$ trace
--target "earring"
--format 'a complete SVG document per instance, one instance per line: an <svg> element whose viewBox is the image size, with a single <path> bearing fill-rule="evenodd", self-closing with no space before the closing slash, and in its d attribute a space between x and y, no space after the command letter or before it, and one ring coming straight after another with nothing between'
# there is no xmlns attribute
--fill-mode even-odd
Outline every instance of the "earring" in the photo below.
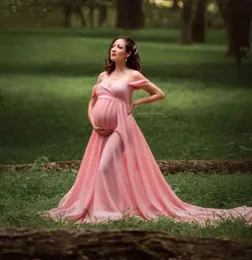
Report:
<svg viewBox="0 0 252 260"><path fill-rule="evenodd" d="M127 58L126 57L125 62L127 62Z"/></svg>

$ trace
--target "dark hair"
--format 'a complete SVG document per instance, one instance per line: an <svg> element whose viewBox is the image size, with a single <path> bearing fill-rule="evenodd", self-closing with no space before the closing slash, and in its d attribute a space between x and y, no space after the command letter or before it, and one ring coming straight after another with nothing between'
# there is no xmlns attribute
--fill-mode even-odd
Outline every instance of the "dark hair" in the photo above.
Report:
<svg viewBox="0 0 252 260"><path fill-rule="evenodd" d="M112 47L114 43L117 39L124 39L126 47L126 53L131 53L129 57L127 58L126 65L129 68L139 71L141 70L141 61L139 56L137 47L134 41L129 37L123 36L119 36L113 40L108 51L108 57L105 61L105 71L109 74L110 74L114 71L115 67L115 62L113 62L110 58L110 52Z"/></svg>

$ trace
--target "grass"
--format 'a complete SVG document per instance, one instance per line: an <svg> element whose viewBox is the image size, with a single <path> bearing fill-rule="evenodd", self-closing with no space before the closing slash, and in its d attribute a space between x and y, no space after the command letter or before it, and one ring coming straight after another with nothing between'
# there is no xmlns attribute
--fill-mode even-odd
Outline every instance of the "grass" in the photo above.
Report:
<svg viewBox="0 0 252 260"><path fill-rule="evenodd" d="M125 32L114 30L54 30L9 30L0 32L0 164L32 162L44 155L51 161L81 159L92 130L87 117L87 107L93 86L97 76L103 69L103 59L106 55L111 38L119 34L132 35L137 41L143 62L143 73L167 94L166 99L160 102L138 107L134 110L134 115L156 159L243 159L251 156L252 138L252 123L251 104L252 97L250 73L252 64L250 60L245 60L238 78L233 60L225 57L224 31L210 31L207 36L207 43L203 45L182 46L178 44L179 31L150 30L131 32ZM26 171L21 173L4 173L0 175L0 227L22 227L43 228L72 227L72 224L55 223L39 217L36 213L56 206L60 199L72 185L76 176L76 172L56 173ZM231 175L209 174L189 174L166 175L168 182L181 199L187 202L205 207L230 208L243 205L252 206L251 188L252 184L251 176L239 173ZM125 221L116 221L108 224L82 225L88 228L113 229L137 229L165 231L172 235L181 234L200 236L210 236L252 240L252 229L242 220L221 221L216 227L209 226L202 228L196 224L176 223L170 218L163 218L156 222L144 222L133 218ZM147 95L139 90L133 97L136 98Z"/></svg>
<svg viewBox="0 0 252 260"><path fill-rule="evenodd" d="M103 71L103 59L106 55L110 40L120 32L116 30L55 30L9 30L0 32L0 120L0 164L31 162L43 155L48 157L50 161L61 160L81 159L92 130L87 117L87 108L93 85L99 72ZM251 80L248 75L252 64L250 60L245 60L238 79L234 61L225 57L224 31L209 31L206 45L182 46L178 44L179 31L146 30L137 32L125 32L120 34L132 34L137 40L143 63L143 73L167 94L166 99L161 102L136 107L133 113L154 154L157 159L241 159L250 157L252 144L251 136L252 128L251 99L252 101ZM139 90L133 97L136 98L147 95Z"/></svg>
<svg viewBox="0 0 252 260"><path fill-rule="evenodd" d="M55 223L51 220L42 218L37 215L37 211L46 210L56 206L59 200L68 190L71 186L76 176L76 173L69 172L65 174L59 173L37 172L33 172L25 171L27 172L8 174L10 173L1 174L0 189L0 227L56 228L63 227L69 228L75 226L70 223ZM230 175L219 175L191 174L187 174L167 175L165 178L181 199L187 202L205 207L229 208L244 205L252 206L251 188L252 184L252 179L250 175L242 174L238 173ZM161 218L157 221L140 221L134 218L129 218L123 221L112 221L106 224L82 224L81 227L88 228L111 229L127 229L150 230L162 231L167 232L171 235L185 234L196 236L211 236L223 238L244 239L252 240L252 227L247 225L242 219L221 221L215 227L208 225L203 228L196 224L178 223L174 223L173 218Z"/></svg>

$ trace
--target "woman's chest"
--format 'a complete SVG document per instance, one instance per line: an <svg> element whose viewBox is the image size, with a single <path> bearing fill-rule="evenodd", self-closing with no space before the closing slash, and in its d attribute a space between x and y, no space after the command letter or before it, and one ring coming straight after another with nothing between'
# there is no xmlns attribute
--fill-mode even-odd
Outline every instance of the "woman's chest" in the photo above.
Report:
<svg viewBox="0 0 252 260"><path fill-rule="evenodd" d="M107 94L115 96L121 98L127 99L131 96L133 92L133 88L131 88L128 84L128 82L124 81L111 82L107 81L103 81L97 85L97 96Z"/></svg>

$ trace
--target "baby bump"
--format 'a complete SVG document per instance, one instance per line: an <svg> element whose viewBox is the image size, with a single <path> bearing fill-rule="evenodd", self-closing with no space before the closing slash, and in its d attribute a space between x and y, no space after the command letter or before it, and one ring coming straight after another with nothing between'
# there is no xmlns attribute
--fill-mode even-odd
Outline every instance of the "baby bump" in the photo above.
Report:
<svg viewBox="0 0 252 260"><path fill-rule="evenodd" d="M100 126L106 129L115 129L117 126L117 111L115 101L110 99L101 98L97 100L93 109L93 113L94 121L97 126Z"/></svg>

